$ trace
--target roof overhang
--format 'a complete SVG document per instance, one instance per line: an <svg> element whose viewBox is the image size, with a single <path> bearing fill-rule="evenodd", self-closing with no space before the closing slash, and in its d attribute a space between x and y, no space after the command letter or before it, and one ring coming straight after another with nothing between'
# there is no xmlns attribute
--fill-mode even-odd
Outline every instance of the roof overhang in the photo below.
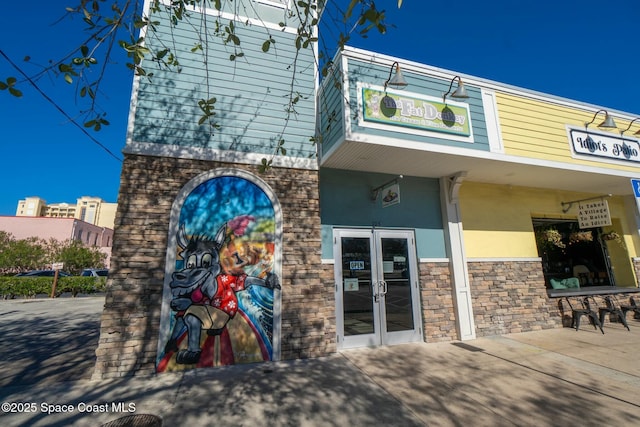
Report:
<svg viewBox="0 0 640 427"><path fill-rule="evenodd" d="M634 195L630 179L640 177L640 173L622 171L604 167L587 166L579 164L532 159L498 153L490 153L478 150L443 146L425 143L419 148L414 144L411 148L377 142L372 137L356 138L338 143L325 155L320 160L320 167L433 178L448 177L462 171L467 172L465 180L475 182L571 191L587 193L622 195Z"/></svg>

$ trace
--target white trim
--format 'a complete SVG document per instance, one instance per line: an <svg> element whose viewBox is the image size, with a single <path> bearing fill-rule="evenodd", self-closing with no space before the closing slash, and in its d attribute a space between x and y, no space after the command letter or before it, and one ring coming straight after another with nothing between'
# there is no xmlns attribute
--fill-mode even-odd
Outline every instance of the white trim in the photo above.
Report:
<svg viewBox="0 0 640 427"><path fill-rule="evenodd" d="M215 16L222 19L238 22L245 24L248 26L257 26L267 28L274 31L282 32L292 34L297 34L298 28L289 26L281 27L276 23L265 22L259 19L251 18L232 13L220 11L216 10L217 9L203 7L204 2L199 4L200 7L196 8L196 5L186 8L190 11ZM171 0L158 0L165 6L171 6ZM272 6L276 6L276 4L271 4Z"/></svg>
<svg viewBox="0 0 640 427"><path fill-rule="evenodd" d="M181 146L166 144L143 142L132 142L127 144L122 153L129 154L154 156L211 161L216 161L234 163L256 164L258 165L262 164L262 159L269 157L269 155L260 153L247 153L189 146ZM275 167L297 169L318 170L317 158L302 158L296 157L274 156L272 166Z"/></svg>
<svg viewBox="0 0 640 427"><path fill-rule="evenodd" d="M342 138L338 138L336 141L327 152L322 154L323 155L319 157L319 163L320 165L324 164L325 160L331 158L335 151L337 151L346 141L344 137L347 128L343 128L343 132L338 135ZM340 122L344 123L344 121Z"/></svg>
<svg viewBox="0 0 640 427"><path fill-rule="evenodd" d="M352 131L351 124L350 94L349 87L349 79L344 77L342 82L343 88L344 118L343 123L344 130L343 134L347 140L351 138ZM347 59L344 55L342 58L342 76L348 76L348 63ZM334 143L334 147L338 146Z"/></svg>
<svg viewBox="0 0 640 427"><path fill-rule="evenodd" d="M451 259L447 258L419 258L418 261L420 263L449 263Z"/></svg>
<svg viewBox="0 0 640 427"><path fill-rule="evenodd" d="M491 258L489 257L486 258L482 257L476 258L467 258L467 263L474 262L488 262L486 263L495 262L536 262L543 261L541 257L500 257Z"/></svg>
<svg viewBox="0 0 640 427"><path fill-rule="evenodd" d="M408 141L404 139L369 135L370 134L354 133L351 136L351 141L400 148L412 149L420 151L463 156L485 160L492 160L502 162L567 170L572 171L623 177L634 178L638 177L638 171L626 171L596 166L592 166L541 159L517 156L472 149L464 147L457 147L441 144L416 141ZM337 143L330 151L338 148ZM331 156L325 155L323 160ZM593 162L595 159L589 159Z"/></svg>
<svg viewBox="0 0 640 427"><path fill-rule="evenodd" d="M463 225L459 204L449 199L451 180L447 177L441 177L440 182L440 191L443 225L447 242L447 251L450 258L450 265L452 292L458 338L462 341L476 338L475 323L473 309L473 300L471 294L471 285L467 265Z"/></svg>
<svg viewBox="0 0 640 427"><path fill-rule="evenodd" d="M285 3L279 2L275 0L252 0L258 3L263 4L274 7L282 9L289 9L291 1L292 0L285 0Z"/></svg>
<svg viewBox="0 0 640 427"><path fill-rule="evenodd" d="M605 107L534 91L469 75L462 73L427 65L404 59L381 54L357 48L346 46L339 54L345 57L366 62L380 64L389 68L395 62L401 62L403 72L412 72L418 74L431 76L443 79L450 80L456 76L460 76L466 85L498 91L504 93L536 100L556 105L578 109L591 113ZM613 110L607 107L608 114L614 114L622 119L633 120L637 115L617 110Z"/></svg>
<svg viewBox="0 0 640 427"><path fill-rule="evenodd" d="M321 260L321 264L332 265L336 264L335 263L335 260L333 258L329 259L323 258Z"/></svg>
<svg viewBox="0 0 640 427"><path fill-rule="evenodd" d="M500 124L496 98L494 91L482 88L481 93L485 120L486 124L488 141L489 141L490 151L496 153L504 153L504 146L501 133L501 124Z"/></svg>

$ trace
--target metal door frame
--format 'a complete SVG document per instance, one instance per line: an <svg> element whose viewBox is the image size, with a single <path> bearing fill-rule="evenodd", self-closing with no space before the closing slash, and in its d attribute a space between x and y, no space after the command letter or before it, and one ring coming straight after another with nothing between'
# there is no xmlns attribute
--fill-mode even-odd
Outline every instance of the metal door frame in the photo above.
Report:
<svg viewBox="0 0 640 427"><path fill-rule="evenodd" d="M415 245L415 236L413 230L377 229L342 229L333 230L334 243L336 320L337 346L339 350L348 348L367 347L422 341L422 322L418 276L418 266ZM343 279L342 237L368 238L369 242L371 262L371 272L373 300L374 333L346 336L344 332ZM383 269L382 242L383 238L403 238L407 240L408 258L407 263L409 267L413 322L414 327L410 330L390 332L386 331L386 310L385 289Z"/></svg>

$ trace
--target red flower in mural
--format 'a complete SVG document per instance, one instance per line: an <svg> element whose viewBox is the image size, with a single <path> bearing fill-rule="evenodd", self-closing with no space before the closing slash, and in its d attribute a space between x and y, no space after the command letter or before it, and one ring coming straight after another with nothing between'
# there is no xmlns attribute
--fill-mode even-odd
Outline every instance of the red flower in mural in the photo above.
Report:
<svg viewBox="0 0 640 427"><path fill-rule="evenodd" d="M255 217L248 215L240 215L227 222L227 225L231 230L235 236L242 236L251 222L255 221Z"/></svg>

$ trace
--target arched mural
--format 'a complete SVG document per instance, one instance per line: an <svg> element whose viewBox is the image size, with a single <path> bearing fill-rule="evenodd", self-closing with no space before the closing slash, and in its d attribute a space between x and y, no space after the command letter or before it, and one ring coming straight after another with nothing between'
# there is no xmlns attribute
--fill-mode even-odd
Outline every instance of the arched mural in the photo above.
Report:
<svg viewBox="0 0 640 427"><path fill-rule="evenodd" d="M281 229L281 216L279 204L265 183L253 175L235 169L223 169L204 174L190 181L182 190L173 205L170 227L156 368L158 372L274 360L279 359L279 336Z"/></svg>

